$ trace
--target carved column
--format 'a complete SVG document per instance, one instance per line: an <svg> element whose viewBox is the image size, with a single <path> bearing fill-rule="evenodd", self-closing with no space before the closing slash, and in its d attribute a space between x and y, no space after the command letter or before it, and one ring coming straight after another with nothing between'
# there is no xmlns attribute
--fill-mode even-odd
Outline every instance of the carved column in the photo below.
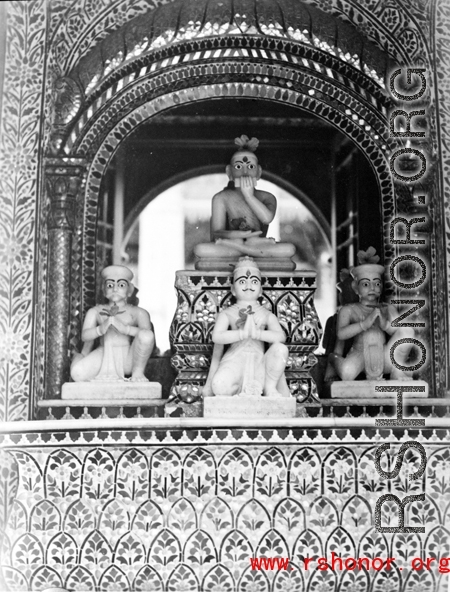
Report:
<svg viewBox="0 0 450 592"><path fill-rule="evenodd" d="M47 162L45 173L45 184L48 201L48 267L47 290L47 332L46 347L45 388L46 398L60 398L62 384L68 379L69 360L68 355L68 336L70 317L70 288L72 237L74 229L77 202L85 171L85 162L73 159L54 159Z"/></svg>

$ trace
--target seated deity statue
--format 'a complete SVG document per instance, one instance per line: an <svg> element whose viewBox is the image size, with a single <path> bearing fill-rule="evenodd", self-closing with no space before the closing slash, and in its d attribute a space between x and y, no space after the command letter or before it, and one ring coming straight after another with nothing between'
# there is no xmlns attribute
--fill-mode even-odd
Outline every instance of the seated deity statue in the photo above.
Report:
<svg viewBox="0 0 450 592"><path fill-rule="evenodd" d="M267 397L289 397L290 393L284 373L288 357L288 348L284 343L286 336L276 316L257 301L262 294L261 273L254 260L249 257L242 257L234 269L231 291L237 302L218 314L212 336L212 340L215 345L209 375L203 391L203 396L258 396L262 394ZM224 353L225 346L229 347Z"/></svg>
<svg viewBox="0 0 450 592"><path fill-rule="evenodd" d="M101 274L103 281L103 291L108 304L95 306L87 312L82 329L82 339L84 343L81 353L75 355L71 365L71 376L74 381L109 381L126 380L130 374L133 382L148 382L144 374L145 367L154 347L154 337L148 312L141 308L127 303L127 299L133 294L134 288L132 283L133 273L127 267L119 265L105 267ZM99 346L93 350L95 339L99 339Z"/></svg>
<svg viewBox="0 0 450 592"><path fill-rule="evenodd" d="M383 286L384 267L376 263L379 259L372 246L366 252L360 251L358 257L360 264L350 269L350 273L353 279L351 286L359 298L359 302L344 305L339 311L337 322L337 341L334 353L330 354L329 361L343 381L353 381L360 373L365 372L366 380L383 380L383 375L389 373L392 380L411 380L411 375L393 364L390 357L391 348L396 341L414 338L414 329L407 327L394 327L391 322L398 318L399 314L393 305L379 302ZM395 346L395 360L398 366L405 366L412 346L410 341ZM348 355L342 356L344 341L354 338Z"/></svg>
<svg viewBox="0 0 450 592"><path fill-rule="evenodd" d="M268 192L256 189L256 185L262 174L262 169L254 152L260 142L255 138L249 139L244 135L234 140L239 149L233 154L230 164L225 169L230 182L229 186L215 195L212 201L211 232L211 242L197 245L193 251L198 258L195 267L199 270L229 270L230 263L236 262L239 257L247 255L256 259L260 269L286 271L296 269L292 258L295 254L295 245L288 243L277 243L274 239L266 237L269 224L274 218L277 205L275 196Z"/></svg>

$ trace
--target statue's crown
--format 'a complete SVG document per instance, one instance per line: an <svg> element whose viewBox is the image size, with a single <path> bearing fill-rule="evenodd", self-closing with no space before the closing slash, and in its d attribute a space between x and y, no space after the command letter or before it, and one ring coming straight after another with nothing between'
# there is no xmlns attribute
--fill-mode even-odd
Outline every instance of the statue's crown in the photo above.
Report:
<svg viewBox="0 0 450 592"><path fill-rule="evenodd" d="M238 262L235 267L233 273L234 278L238 272L242 275L247 275L249 276L255 274L259 277L261 277L261 273L259 268L254 259L248 256L239 258Z"/></svg>

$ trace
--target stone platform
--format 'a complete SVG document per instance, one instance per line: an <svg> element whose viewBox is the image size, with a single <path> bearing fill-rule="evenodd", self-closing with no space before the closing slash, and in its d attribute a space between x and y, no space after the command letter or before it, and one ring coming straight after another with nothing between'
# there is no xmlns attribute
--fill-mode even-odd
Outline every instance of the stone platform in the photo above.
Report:
<svg viewBox="0 0 450 592"><path fill-rule="evenodd" d="M419 380L409 380L405 381L393 380L384 380L370 381L360 380L358 381L337 381L332 383L331 388L331 398L336 399L360 399L371 400L384 399L396 394L395 392L377 391L374 387L411 387L415 389L419 386L425 389L421 391L415 390L408 391L403 393L404 398L428 398L428 385L425 381Z"/></svg>
<svg viewBox="0 0 450 592"><path fill-rule="evenodd" d="M234 396L230 397L216 396L204 398L204 409L203 413L205 418L239 419L246 418L264 419L267 418L291 418L295 417L296 411L296 401L294 397L287 397L273 398L258 396Z"/></svg>
<svg viewBox="0 0 450 592"><path fill-rule="evenodd" d="M141 382L119 381L103 382L90 381L86 382L72 382L63 384L61 396L62 400L77 400L82 404L88 405L93 400L108 403L120 404L121 401L126 401L130 400L143 402L152 399L158 399L162 398L162 391L161 384L157 382Z"/></svg>

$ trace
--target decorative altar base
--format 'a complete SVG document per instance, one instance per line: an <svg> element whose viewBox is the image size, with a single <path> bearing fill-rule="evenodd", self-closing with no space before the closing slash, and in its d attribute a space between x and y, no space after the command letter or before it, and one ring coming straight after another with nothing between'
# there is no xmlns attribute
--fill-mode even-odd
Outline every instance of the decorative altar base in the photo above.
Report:
<svg viewBox="0 0 450 592"><path fill-rule="evenodd" d="M162 388L160 383L156 382L135 382L120 380L105 382L92 380L94 381L64 383L62 387L61 398L63 400L77 401L81 404L89 404L91 400L103 401L109 403L120 404L116 401L138 400L144 402L150 399L162 399Z"/></svg>
<svg viewBox="0 0 450 592"><path fill-rule="evenodd" d="M86 419L97 418L102 419L114 417L120 418L133 417L156 417L164 412L157 409L165 406L166 400L162 398L162 385L158 382L132 382L127 380L101 381L92 381L63 383L60 399L45 399L38 401L37 406L39 419L53 420L58 419Z"/></svg>
<svg viewBox="0 0 450 592"><path fill-rule="evenodd" d="M373 381L367 380L360 380L358 381L336 381L331 384L331 398L352 399L382 399L388 397L395 397L395 393L387 391L382 391L376 390L376 387L406 387L409 389L403 395L404 399L409 398L428 398L428 384L422 380L409 380L405 381L393 380L377 380Z"/></svg>
<svg viewBox="0 0 450 592"><path fill-rule="evenodd" d="M234 302L230 287L231 272L178 271L176 275L177 307L170 331L170 341L174 353L171 362L178 374L171 391L171 395L178 395L181 391L196 394L206 382L213 348L211 337L217 314ZM301 403L319 405L316 385L310 373L311 368L318 362L313 352L319 347L322 331L314 303L314 293L316 289L316 275L315 271L263 272L262 278L263 296L261 302L276 315L287 337L286 342L289 352L289 357L285 372L288 385L292 395Z"/></svg>

